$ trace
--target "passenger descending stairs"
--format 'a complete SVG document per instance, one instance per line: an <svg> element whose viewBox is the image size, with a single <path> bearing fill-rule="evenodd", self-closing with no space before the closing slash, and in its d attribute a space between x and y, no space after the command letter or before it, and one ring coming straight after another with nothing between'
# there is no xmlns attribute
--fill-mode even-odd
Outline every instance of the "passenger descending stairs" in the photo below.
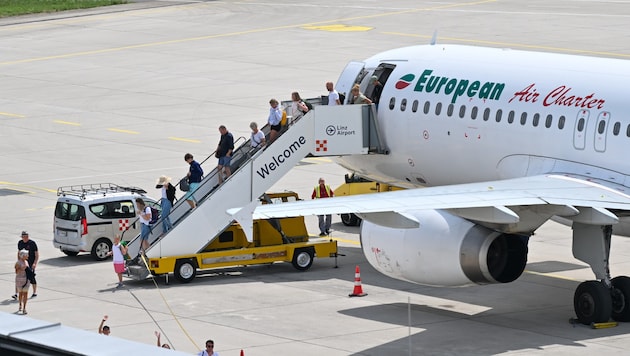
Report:
<svg viewBox="0 0 630 356"><path fill-rule="evenodd" d="M175 227L163 235L161 219L152 226L152 232L149 239L151 246L145 253L148 258L194 254L200 252L217 236L233 222L234 217L228 214L226 210L237 207L247 207L251 210L261 196L305 157L309 155L320 156L379 153L386 152L379 138L378 129L373 107L369 105L348 105L339 107L327 106L317 106L300 119L293 122L274 142L263 149L251 151L249 140L240 145L234 152L231 166L233 174L219 186L216 168L207 174L194 195L198 203L197 207L191 211L182 194L169 215ZM128 245L130 256L137 256L140 246L140 239L137 235ZM134 273L134 278L145 278L148 273L145 269L144 273ZM263 131L269 131L266 125Z"/></svg>

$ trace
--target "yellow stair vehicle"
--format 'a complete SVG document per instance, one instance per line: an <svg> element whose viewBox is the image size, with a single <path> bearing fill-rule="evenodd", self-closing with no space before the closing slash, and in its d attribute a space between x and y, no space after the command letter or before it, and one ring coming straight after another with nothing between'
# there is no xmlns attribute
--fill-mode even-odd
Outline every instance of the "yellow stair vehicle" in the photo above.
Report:
<svg viewBox="0 0 630 356"><path fill-rule="evenodd" d="M199 253L193 254L173 256L163 256L155 258L147 258L137 264L128 266L131 277L135 279L144 279L150 274L155 276L164 275L168 284L168 274L173 273L176 279L185 283L192 281L199 270L204 270L217 268L263 264L270 264L276 262L291 262L296 269L300 271L308 270L311 266L315 257L337 257L337 242L332 240L323 240L318 238L314 241L310 240L303 217L294 217L289 218L254 221L254 237L253 242L248 242L244 231L238 223L233 223L221 233L209 242ZM298 193L290 192L272 193L263 195L263 204L272 203L279 203L298 200Z"/></svg>
<svg viewBox="0 0 630 356"><path fill-rule="evenodd" d="M399 187L394 186L383 183L374 182L360 177L353 174L351 175L345 174L345 183L341 185L334 190L334 196L337 197L353 195L383 192L404 189ZM361 218L354 214L350 213L346 214L340 214L342 223L347 226L359 226L361 222Z"/></svg>

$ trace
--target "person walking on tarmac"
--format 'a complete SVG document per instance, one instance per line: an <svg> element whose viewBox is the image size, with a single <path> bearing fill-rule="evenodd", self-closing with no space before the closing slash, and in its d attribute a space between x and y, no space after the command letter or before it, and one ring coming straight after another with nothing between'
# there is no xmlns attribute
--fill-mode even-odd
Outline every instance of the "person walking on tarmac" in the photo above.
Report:
<svg viewBox="0 0 630 356"><path fill-rule="evenodd" d="M312 194L312 199L316 199L333 197L334 193L333 192L328 185L325 184L325 180L323 178L319 178L319 185L315 186ZM320 233L320 237L326 236L330 234L330 230L332 217L331 213L326 215L318 215Z"/></svg>

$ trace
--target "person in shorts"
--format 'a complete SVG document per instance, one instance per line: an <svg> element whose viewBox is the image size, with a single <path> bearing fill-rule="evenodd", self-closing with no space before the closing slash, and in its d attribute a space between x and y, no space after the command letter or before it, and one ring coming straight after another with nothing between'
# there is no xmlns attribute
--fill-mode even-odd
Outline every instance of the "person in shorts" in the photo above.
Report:
<svg viewBox="0 0 630 356"><path fill-rule="evenodd" d="M121 244L121 240L119 235L114 236L114 243L111 251L107 254L113 256L113 263L115 272L118 277L118 283L116 288L120 288L123 287L122 276L125 271L125 261L124 257L127 253L127 247Z"/></svg>
<svg viewBox="0 0 630 356"><path fill-rule="evenodd" d="M197 188L198 188L203 177L203 170L200 164L194 160L193 155L189 153L185 153L185 160L189 165L189 171L187 174L189 185L189 189L184 198L193 210L196 206L196 201L193 194Z"/></svg>
<svg viewBox="0 0 630 356"><path fill-rule="evenodd" d="M281 130L281 123L283 114L278 102L276 99L272 99L269 101L270 105L270 112L268 118L268 124L270 125L270 129L269 144L273 143L278 136Z"/></svg>

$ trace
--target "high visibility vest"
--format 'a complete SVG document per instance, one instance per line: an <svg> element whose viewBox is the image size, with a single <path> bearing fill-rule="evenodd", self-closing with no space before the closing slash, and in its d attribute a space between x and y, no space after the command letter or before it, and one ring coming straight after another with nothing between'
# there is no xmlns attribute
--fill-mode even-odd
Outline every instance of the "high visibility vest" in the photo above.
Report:
<svg viewBox="0 0 630 356"><path fill-rule="evenodd" d="M315 197L318 198L322 197L320 196L321 192L320 187L318 184L314 189L316 193ZM325 185L325 189L328 197L332 197L331 192L329 185Z"/></svg>

